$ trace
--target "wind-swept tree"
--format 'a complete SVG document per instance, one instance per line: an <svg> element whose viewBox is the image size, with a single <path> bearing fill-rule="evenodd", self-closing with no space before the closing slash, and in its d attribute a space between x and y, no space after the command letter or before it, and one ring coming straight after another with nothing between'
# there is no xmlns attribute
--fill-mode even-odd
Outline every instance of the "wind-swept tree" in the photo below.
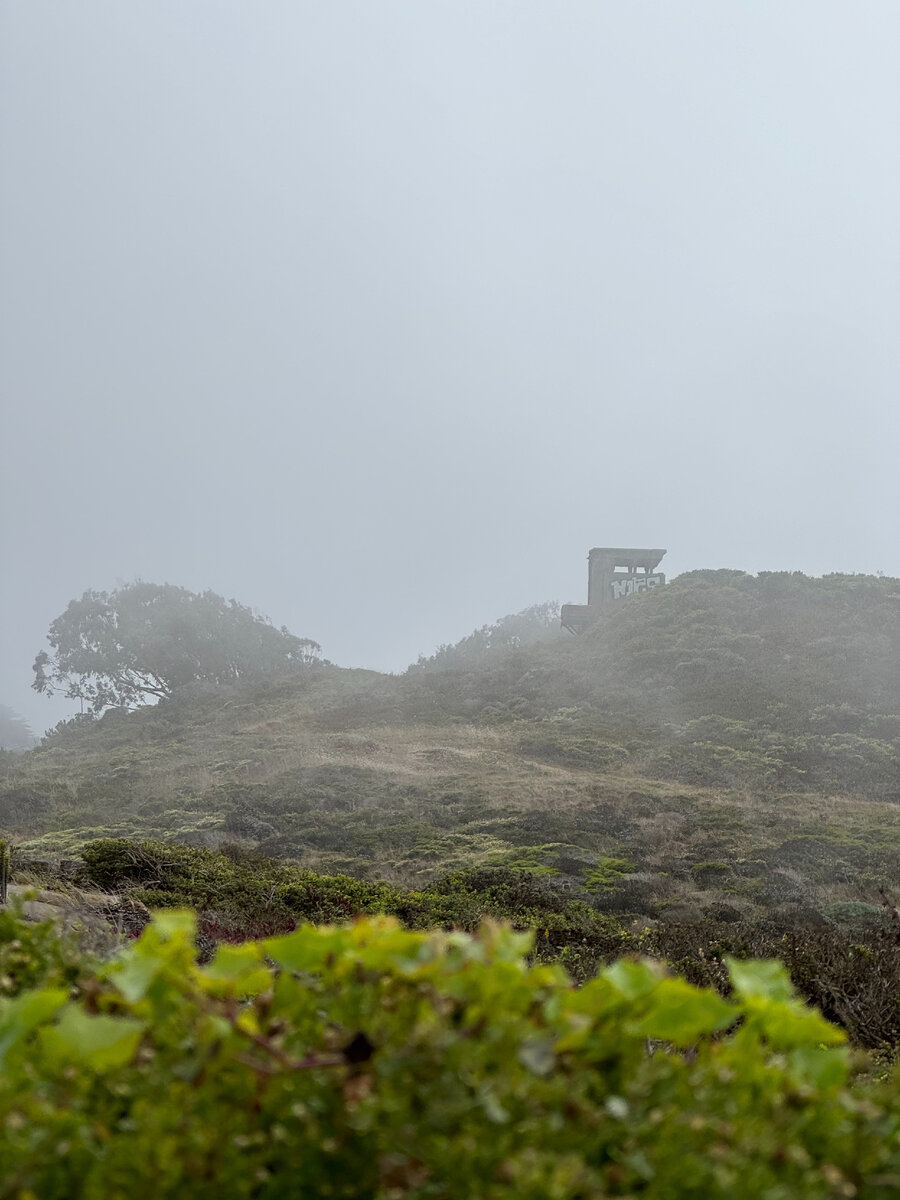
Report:
<svg viewBox="0 0 900 1200"><path fill-rule="evenodd" d="M132 707L170 696L178 689L195 681L221 685L297 670L319 661L319 644L278 628L235 600L227 600L211 591L196 594L171 584L159 585L137 581L110 593L89 590L52 623L47 637L53 652L41 651L34 662L34 690L81 700L96 714L111 706Z"/></svg>

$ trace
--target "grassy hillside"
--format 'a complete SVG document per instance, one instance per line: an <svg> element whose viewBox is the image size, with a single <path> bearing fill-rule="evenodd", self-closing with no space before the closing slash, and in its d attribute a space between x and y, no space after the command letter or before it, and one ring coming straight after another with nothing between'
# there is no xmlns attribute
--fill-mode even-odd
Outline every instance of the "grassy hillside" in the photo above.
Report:
<svg viewBox="0 0 900 1200"><path fill-rule="evenodd" d="M5 758L0 798L0 829L12 835L21 857L71 853L99 835L171 839L213 848L230 842L309 867L420 888L453 868L481 864L510 866L536 872L599 910L635 919L742 919L774 910L864 916L900 875L900 580L698 571L659 591L627 602L579 640L553 631L547 608L499 623L395 677L323 666L297 678L241 690L186 691L154 708L68 723L28 755Z"/></svg>

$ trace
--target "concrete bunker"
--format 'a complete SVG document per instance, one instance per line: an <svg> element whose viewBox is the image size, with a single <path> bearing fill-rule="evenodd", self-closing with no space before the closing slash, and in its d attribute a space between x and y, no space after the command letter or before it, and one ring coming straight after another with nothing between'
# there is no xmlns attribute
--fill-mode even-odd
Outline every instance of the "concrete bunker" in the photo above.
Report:
<svg viewBox="0 0 900 1200"><path fill-rule="evenodd" d="M629 596L645 592L665 584L665 575L656 569L666 553L665 549L653 549L610 547L591 548L588 557L589 568L588 583L588 603L584 605L565 604L561 610L561 626L573 633L581 633L603 613L608 611L619 601Z"/></svg>

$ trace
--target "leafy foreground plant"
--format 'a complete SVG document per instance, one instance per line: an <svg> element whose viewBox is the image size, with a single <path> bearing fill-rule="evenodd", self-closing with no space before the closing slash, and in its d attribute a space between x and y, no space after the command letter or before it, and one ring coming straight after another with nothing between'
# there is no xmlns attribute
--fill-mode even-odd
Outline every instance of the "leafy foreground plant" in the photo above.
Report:
<svg viewBox="0 0 900 1200"><path fill-rule="evenodd" d="M193 914L162 912L139 940L95 973L76 998L56 987L23 992L0 1008L0 1197L102 1200L129 1197L478 1197L888 1197L900 1186L900 1105L895 1081L863 1095L850 1089L843 1034L793 998L784 970L774 962L730 963L735 1001L666 976L646 961L621 961L578 990L559 966L526 966L531 937L489 924L477 935L409 932L384 917L344 927L308 927L258 943L221 947L207 967L195 965Z"/></svg>

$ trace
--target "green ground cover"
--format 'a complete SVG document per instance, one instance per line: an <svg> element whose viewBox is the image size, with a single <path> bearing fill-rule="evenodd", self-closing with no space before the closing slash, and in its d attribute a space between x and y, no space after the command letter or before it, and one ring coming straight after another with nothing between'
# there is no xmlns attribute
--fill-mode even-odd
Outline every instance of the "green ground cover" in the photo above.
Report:
<svg viewBox="0 0 900 1200"><path fill-rule="evenodd" d="M620 961L577 990L561 967L526 961L534 937L487 924L479 934L410 932L381 917L343 927L311 926L243 946L222 946L205 966L196 965L194 916L173 910L160 914L141 938L100 965L87 964L76 986L61 986L57 963L0 1005L0 1139L4 1166L0 1197L120 1200L140 1189L157 1197L360 1197L620 1197L853 1197L886 1200L900 1185L900 1085L889 1071L874 1080L868 1063L847 1053L842 1032L796 999L784 970L772 962L725 960L729 996L691 985L642 960Z"/></svg>

